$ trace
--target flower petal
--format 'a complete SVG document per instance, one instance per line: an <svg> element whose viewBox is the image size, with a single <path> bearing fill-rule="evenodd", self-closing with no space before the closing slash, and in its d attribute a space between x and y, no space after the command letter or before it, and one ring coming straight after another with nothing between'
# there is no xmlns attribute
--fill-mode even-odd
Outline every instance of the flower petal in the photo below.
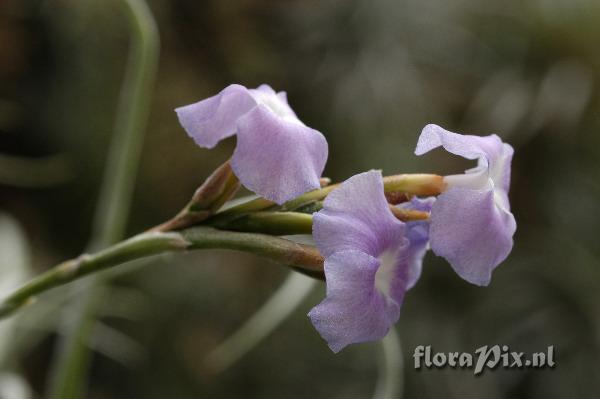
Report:
<svg viewBox="0 0 600 399"><path fill-rule="evenodd" d="M398 320L400 312L400 303L388 299L381 293L375 289L375 275L381 263L377 259L360 251L352 250L334 253L325 260L325 270L327 282L327 296L325 300L311 310L308 315L316 329L327 342L332 351L338 352L349 344L370 341L383 338L388 332L390 327Z"/></svg>
<svg viewBox="0 0 600 399"><path fill-rule="evenodd" d="M510 182L510 169L513 152L513 148L509 144L503 143L497 135L482 136L464 135L451 132L433 124L428 124L422 131L415 151L415 155L421 155L435 148L441 146L450 152L468 159L478 159L478 167L469 170L463 175L446 176L445 180L449 187L461 187L477 189L490 188L489 179L504 192L508 193Z"/></svg>
<svg viewBox="0 0 600 399"><path fill-rule="evenodd" d="M190 137L200 146L206 148L213 148L219 141L236 133L237 123L238 119L257 106L257 102L248 89L241 85L233 84L224 89L219 94L196 103L181 107L175 110L178 116L180 123L184 128Z"/></svg>
<svg viewBox="0 0 600 399"><path fill-rule="evenodd" d="M464 135L451 132L437 125L429 124L424 127L419 138L415 152L416 155L421 155L441 146L448 151L454 154L469 159L477 159L483 157L485 161L496 158L500 155L503 143L497 135L483 136Z"/></svg>
<svg viewBox="0 0 600 399"><path fill-rule="evenodd" d="M412 221L406 223L406 230L405 237L409 240L409 244L407 256L406 289L412 288L421 275L423 259L429 246L429 236L430 220ZM434 196L422 199L417 197L413 197L410 202L403 203L397 206L402 208L421 211L430 212L433 204L436 200Z"/></svg>
<svg viewBox="0 0 600 399"><path fill-rule="evenodd" d="M354 176L345 181L340 187L332 191L327 197L321 210L313 216L313 233L318 249L325 258L335 252L347 250L359 250L376 257L387 247L392 243L402 241L404 232L404 224L395 218L390 211L384 193L382 176L380 171L371 170Z"/></svg>
<svg viewBox="0 0 600 399"><path fill-rule="evenodd" d="M430 232L431 247L436 255L444 257L451 265L458 275L467 281L477 285L486 285L490 282L492 270L507 257L513 247L513 241L512 237L516 229L516 223L512 214L496 206L493 190L475 190L457 187L449 190L439 196L433 205Z"/></svg>
<svg viewBox="0 0 600 399"><path fill-rule="evenodd" d="M513 147L508 144L503 143L502 153L498 163L494 165L490 172L492 179L499 187L502 191L505 196L507 196L510 188L511 174L511 167L512 159L514 152ZM507 209L510 209L508 198L505 198L506 204Z"/></svg>
<svg viewBox="0 0 600 399"><path fill-rule="evenodd" d="M281 118L264 105L260 104L238 121L237 130L237 145L232 158L232 166L235 173L245 186L256 193L279 204L291 199L308 191L320 187L319 179L324 169L328 153L328 146L323 134L300 123Z"/></svg>

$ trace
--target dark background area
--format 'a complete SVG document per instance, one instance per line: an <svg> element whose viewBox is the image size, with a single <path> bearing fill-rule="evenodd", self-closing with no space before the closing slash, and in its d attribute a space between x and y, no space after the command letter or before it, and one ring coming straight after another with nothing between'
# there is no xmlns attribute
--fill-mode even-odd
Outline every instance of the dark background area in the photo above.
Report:
<svg viewBox="0 0 600 399"><path fill-rule="evenodd" d="M518 225L513 253L496 271L490 287L478 288L459 279L444 261L428 253L421 280L406 298L398 328L404 352L404 398L595 398L600 392L600 273L598 231L600 224L600 129L598 83L600 79L600 2L593 0L462 1L378 0L292 1L148 0L161 32L161 57L128 229L131 235L159 223L176 213L208 174L231 154L236 140L231 138L210 151L196 147L177 122L173 108L211 96L232 82L254 87L264 82L287 92L290 103L304 123L323 132L329 142L330 155L325 174L336 182L373 167L387 174L422 172L450 174L462 171L468 164L441 151L417 158L413 153L420 130L426 123L436 123L454 131L482 135L496 133L515 147L511 203ZM246 254L212 251L154 258L143 267L131 267L114 279L103 297L99 346L95 347L87 398L363 398L372 396L377 376L380 346L376 343L353 346L334 356L312 327L305 314L324 297L324 286L320 284L292 315L244 358L221 374L212 373L203 366L206 354L253 314L286 277L286 269ZM79 255L87 244L112 130L128 50L128 29L118 0L0 0L0 212L20 226L27 241L31 268L37 273L64 259ZM496 370L475 378L470 370L413 370L412 353L416 345L429 345L442 352L467 351L497 343L530 353L555 345L557 367L543 370ZM21 375L36 397L43 397L57 338L62 333L56 310L77 297L61 298L55 307L44 306L42 297L27 320L19 320L18 338L6 338L11 354L11 372Z"/></svg>

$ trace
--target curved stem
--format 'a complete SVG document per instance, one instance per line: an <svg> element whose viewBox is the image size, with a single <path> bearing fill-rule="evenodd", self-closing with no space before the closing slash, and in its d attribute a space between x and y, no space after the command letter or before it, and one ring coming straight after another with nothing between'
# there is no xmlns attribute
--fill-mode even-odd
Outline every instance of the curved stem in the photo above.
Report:
<svg viewBox="0 0 600 399"><path fill-rule="evenodd" d="M381 342L381 355L378 370L379 374L373 399L401 399L403 396L404 370L402 352L400 338L394 328L391 328L387 336Z"/></svg>
<svg viewBox="0 0 600 399"><path fill-rule="evenodd" d="M123 238L125 231L143 140L143 136L148 117L158 62L159 38L156 23L146 3L142 0L122 0L125 6L131 31L130 50L119 101L113 138L109 150L103 182L98 201L89 249L103 248ZM83 396L83 391L91 355L86 344L94 330L97 291L103 281L98 278L85 292L84 298L64 312L64 321L69 324L69 332L61 341L52 368L48 397L55 399L77 397ZM79 270L79 261L65 266L67 268L74 266ZM61 281L52 277L50 281Z"/></svg>
<svg viewBox="0 0 600 399"><path fill-rule="evenodd" d="M113 142L111 144L106 165L105 178L101 189L95 216L92 247L102 247L109 245L123 237L135 181L143 142L144 131L147 124L158 61L159 49L159 39L157 27L150 10L143 0L123 0L132 31L129 56L119 102Z"/></svg>
<svg viewBox="0 0 600 399"><path fill-rule="evenodd" d="M0 303L0 318L5 317L32 301L33 296L56 286L64 284L91 273L135 259L162 252L184 249L226 248L250 252L270 258L286 264L300 272L315 278L323 279L323 260L316 248L302 245L266 234L281 235L310 234L312 229L312 214L298 212L257 212L245 215L239 215L235 218L227 217L221 220L217 217L208 219L204 225L169 233L154 229L111 247L92 256L86 255L63 263L38 277ZM391 208L395 216L403 221L422 220L428 217L429 213ZM312 201L320 196L313 193L307 197ZM398 178L394 177L393 188L398 187ZM264 234L252 234L258 232Z"/></svg>
<svg viewBox="0 0 600 399"><path fill-rule="evenodd" d="M200 249L230 249L253 253L294 268L298 268L310 274L323 276L323 259L316 248L294 242L281 238L263 234L222 231L211 227L199 226L176 232L163 233L159 232L144 233L91 255L84 255L62 263L35 278L5 298L0 304L0 319L6 318L24 306L34 303L35 296L93 273L121 265L129 261L167 252L177 252Z"/></svg>
<svg viewBox="0 0 600 399"><path fill-rule="evenodd" d="M222 373L255 347L288 318L302 303L315 287L316 281L302 276L296 273L290 272L286 279L264 304L240 327L209 353L204 362L207 369L212 373Z"/></svg>

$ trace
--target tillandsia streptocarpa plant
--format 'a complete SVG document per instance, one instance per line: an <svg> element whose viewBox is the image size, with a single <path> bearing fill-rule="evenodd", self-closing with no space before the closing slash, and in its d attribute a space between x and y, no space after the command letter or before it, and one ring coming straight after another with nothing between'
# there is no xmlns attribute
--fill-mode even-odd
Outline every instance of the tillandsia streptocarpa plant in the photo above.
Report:
<svg viewBox="0 0 600 399"><path fill-rule="evenodd" d="M326 280L326 298L309 312L309 319L335 353L350 344L381 339L398 320L404 296L420 277L424 257L428 249L447 260L459 276L471 284L489 285L492 272L511 252L516 225L508 199L513 148L494 135L480 137L453 133L435 125L427 125L421 132L415 152L420 155L440 146L449 152L477 162L477 166L460 175L400 174L384 177L377 169L360 173L339 184L333 184L322 176L328 154L328 144L320 132L304 124L289 106L285 92L276 92L266 84L252 90L234 83L208 99L176 109L180 124L200 147L211 148L224 138L236 135L237 145L231 158L213 172L197 190L187 205L173 218L136 236L92 254L85 254L55 266L7 296L0 304L0 317L6 317L34 301L39 294L87 275L137 259L161 253L212 248L224 248L249 252L271 259L312 277ZM312 233L315 245L300 244L278 236ZM230 202L242 184L257 195Z"/></svg>

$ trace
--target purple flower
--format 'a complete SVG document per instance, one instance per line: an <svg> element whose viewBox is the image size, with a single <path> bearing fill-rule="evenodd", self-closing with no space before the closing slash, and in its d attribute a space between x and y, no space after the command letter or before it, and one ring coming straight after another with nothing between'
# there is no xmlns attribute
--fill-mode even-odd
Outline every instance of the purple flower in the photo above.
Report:
<svg viewBox="0 0 600 399"><path fill-rule="evenodd" d="M268 199L280 204L319 186L319 179L326 163L328 152L327 142L321 133L303 124L288 104L285 92L276 93L269 85L262 85L255 89L248 89L242 85L232 84L217 95L193 104L176 109L180 123L199 146L212 149L220 140L237 134L237 145L232 157L232 168L240 180L247 188Z"/></svg>
<svg viewBox="0 0 600 399"><path fill-rule="evenodd" d="M418 221L410 221L406 223L406 237L409 241L408 256L414 267L409 268L409 276L407 289L412 288L420 276L422 267L422 261L426 252L429 248L429 240L430 220L422 220ZM413 197L411 201L397 205L398 207L407 209L427 212L431 212L432 207L435 202L436 198L434 197L423 198Z"/></svg>
<svg viewBox="0 0 600 399"><path fill-rule="evenodd" d="M434 253L445 258L463 279L476 285L486 285L490 282L492 270L506 258L512 249L516 223L510 209L508 196L513 148L495 135L483 137L452 133L436 125L427 125L423 130L419 139L415 153L421 155L440 146L452 153L468 159L478 159L478 166L460 175L445 176L447 190L438 197L431 210L430 243Z"/></svg>
<svg viewBox="0 0 600 399"><path fill-rule="evenodd" d="M315 214L313 220L313 236L321 254L325 257L325 272L327 284L327 295L325 300L311 310L309 316L313 324L335 353L349 344L382 339L399 317L401 305L406 291L413 286L420 274L422 258L427 247L427 222L413 222L405 224L394 217L385 198L381 173L377 171L370 171L351 177L327 196L322 210ZM428 210L432 200L416 201L405 206Z"/></svg>

